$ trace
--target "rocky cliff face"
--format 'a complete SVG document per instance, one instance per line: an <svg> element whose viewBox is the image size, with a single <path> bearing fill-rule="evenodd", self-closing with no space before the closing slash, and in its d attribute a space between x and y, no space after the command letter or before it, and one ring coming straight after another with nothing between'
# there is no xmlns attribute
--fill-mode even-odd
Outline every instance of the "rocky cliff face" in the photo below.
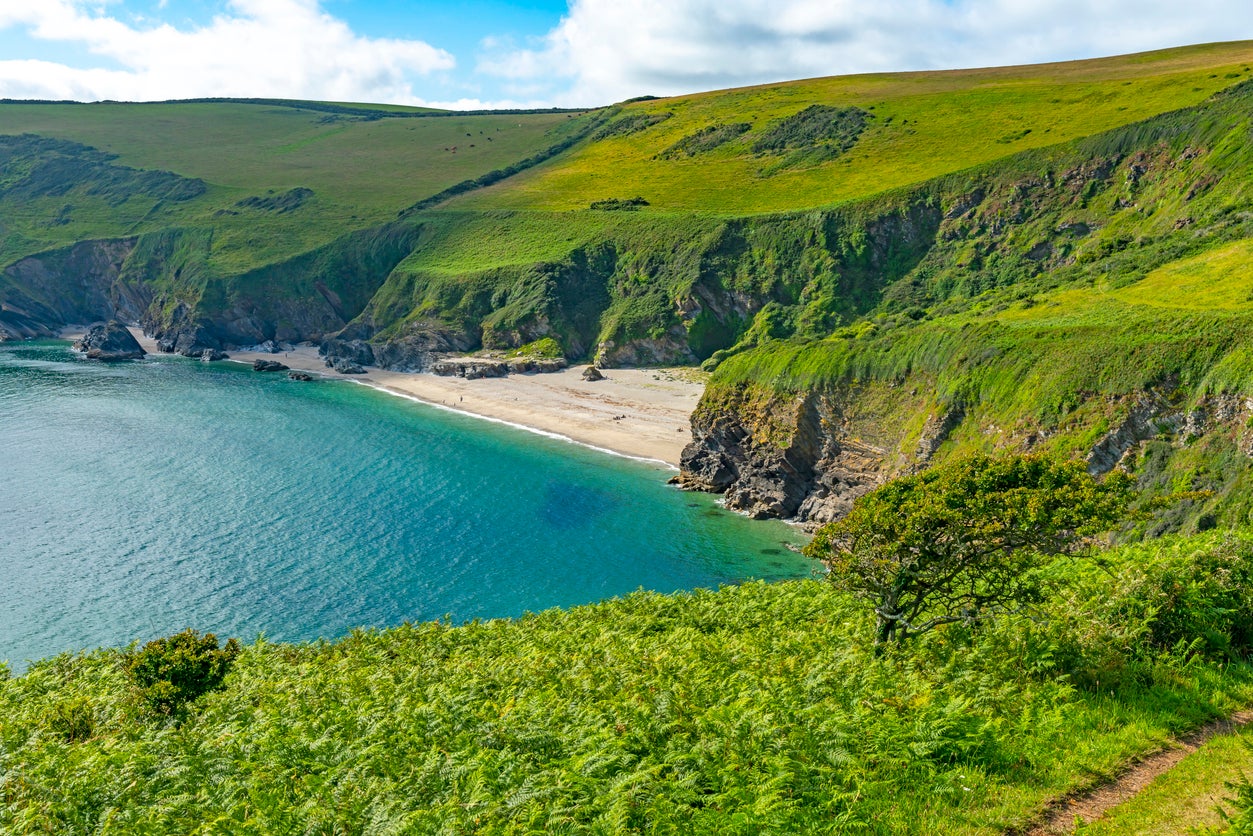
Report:
<svg viewBox="0 0 1253 836"><path fill-rule="evenodd" d="M119 240L88 241L20 260L6 268L0 276L0 339L24 339L55 336L64 325L89 323L116 317L135 321L151 300L144 288L120 279L122 267L134 247L134 239Z"/></svg>
<svg viewBox="0 0 1253 836"><path fill-rule="evenodd" d="M754 386L742 386L703 402L692 419L693 440L683 452L678 482L683 488L724 494L727 507L754 517L791 519L812 528L846 515L855 499L890 479L924 468L935 455L960 455L963 450L992 448L1009 452L1027 452L1047 440L1053 431L1028 425L1008 434L975 409L969 414L959 406L930 404L924 394L927 381L859 383L833 390L803 394L771 394ZM1151 458L1168 459L1208 444L1210 449L1199 455L1236 460L1233 473L1253 463L1253 398L1230 394L1207 394L1191 402L1173 380L1162 386L1125 397L1103 399L1093 413L1108 416L1107 429L1079 453L1096 476L1121 466L1150 479L1160 476L1165 464L1144 466ZM1223 490L1222 483L1186 486Z"/></svg>
<svg viewBox="0 0 1253 836"><path fill-rule="evenodd" d="M757 518L783 518L816 525L844 516L855 499L892 477L924 465L960 420L955 410L930 407L920 389L885 383L862 383L837 391L776 396L759 387L745 386L703 402L692 418L693 440L682 453L680 484L686 488L723 493L728 507Z"/></svg>

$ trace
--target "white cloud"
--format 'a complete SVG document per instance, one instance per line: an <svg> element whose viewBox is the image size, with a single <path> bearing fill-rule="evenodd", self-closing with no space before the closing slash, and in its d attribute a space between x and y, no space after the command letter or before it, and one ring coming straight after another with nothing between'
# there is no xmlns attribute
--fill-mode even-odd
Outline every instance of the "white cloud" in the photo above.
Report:
<svg viewBox="0 0 1253 836"><path fill-rule="evenodd" d="M359 37L343 22L323 12L318 0L229 0L224 11L203 27L182 29L163 23L141 28L113 17L101 3L81 0L0 0L0 28L21 27L29 30L31 38L81 45L91 56L87 62L110 66L84 69L46 61L0 60L0 97L24 98L148 100L217 96L310 98L335 100L422 103L412 88L412 77L453 69L453 56L422 41Z"/></svg>
<svg viewBox="0 0 1253 836"><path fill-rule="evenodd" d="M525 50L489 49L478 70L514 81L558 79L565 89L553 95L567 105L597 104L642 94L667 95L780 80L848 73L1005 65L1101 56L1195 43L1253 37L1253 9L1246 0L1108 0L1099 4L1086 0L571 0L568 13L540 44Z"/></svg>

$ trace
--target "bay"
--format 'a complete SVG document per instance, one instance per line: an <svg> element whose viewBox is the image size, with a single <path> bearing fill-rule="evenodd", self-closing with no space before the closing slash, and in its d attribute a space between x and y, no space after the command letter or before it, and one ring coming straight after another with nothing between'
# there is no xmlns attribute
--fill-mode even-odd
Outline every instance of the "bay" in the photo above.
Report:
<svg viewBox="0 0 1253 836"><path fill-rule="evenodd" d="M383 627L416 620L494 618L606 599L642 588L668 592L742 581L809 576L815 567L788 548L802 538L787 524L748 520L720 508L712 496L681 493L665 483L672 471L409 401L341 381L297 382L230 363L206 364L170 356L110 366L81 359L62 342L0 345L0 658L19 671L25 661L72 650L124 645L191 628L242 638L293 641L340 637L355 627Z"/></svg>

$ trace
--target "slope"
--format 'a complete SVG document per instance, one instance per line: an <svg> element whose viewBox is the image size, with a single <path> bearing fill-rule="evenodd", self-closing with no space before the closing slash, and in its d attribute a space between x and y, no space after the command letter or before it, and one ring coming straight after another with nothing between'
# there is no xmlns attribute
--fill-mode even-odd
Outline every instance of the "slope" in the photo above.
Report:
<svg viewBox="0 0 1253 836"><path fill-rule="evenodd" d="M1036 152L899 195L852 225L845 237L869 237L867 254L846 253L832 269L836 283L860 288L875 305L872 314L829 333L798 334L803 309L782 306L723 359L697 415L701 439L686 455L692 486L727 490L730 504L754 512L823 520L838 516L861 491L889 477L968 450L1044 448L1085 457L1095 473L1121 465L1138 472L1149 492L1189 489L1214 491L1209 499L1185 505L1146 534L1178 526L1201 528L1247 521L1253 355L1248 352L1253 316L1248 280L1253 253L1253 165L1248 106L1253 86L1246 83L1194 107L1065 146ZM931 220L892 274L862 269L906 242L873 233L891 218L911 213Z"/></svg>
<svg viewBox="0 0 1253 836"><path fill-rule="evenodd" d="M6 832L109 833L401 832L406 833L979 834L1022 833L1052 800L1093 785L1212 718L1229 714L1253 698L1248 627L1253 598L1248 569L1250 539L1210 536L1125 549L1065 566L1037 618L1007 618L976 629L953 625L884 654L874 654L870 613L820 581L761 583L669 596L642 592L594 606L460 626L432 623L356 633L337 642L295 646L258 641L244 649L223 685L174 717L146 711L127 672L127 652L112 650L45 660L17 678L0 677L0 763L5 775L0 824Z"/></svg>
<svg viewBox="0 0 1253 836"><path fill-rule="evenodd" d="M96 264L87 296L100 299L89 305L74 280L44 281L32 300L28 282L0 297L21 311L27 330L60 324L68 317L105 317L110 303L127 319L145 321L157 331L172 326L168 313L180 306L194 313L189 318L223 326L223 317L235 306L234 319L257 319L256 327L224 328L217 342L277 335L273 311L260 311L236 278L322 251L348 236L374 238L378 258L345 281L331 275L319 277L331 293L309 295L270 281L268 289L300 307L309 303L321 309L309 322L288 316L287 338L313 338L340 327L358 312L394 264L407 254L415 234L411 223L398 231L394 222L402 210L457 183L514 166L580 135L588 121L568 112L503 113L472 115L283 102L202 101L149 104L1 103L0 116L0 262L11 270L24 259L36 259L17 272L47 274L67 258ZM141 276L143 287L115 287L120 275ZM73 248L102 241L93 255L69 256ZM76 296L68 306L56 296Z"/></svg>
<svg viewBox="0 0 1253 836"><path fill-rule="evenodd" d="M626 104L610 111L589 142L501 183L456 198L423 214L430 237L391 277L348 335L381 343L506 347L554 335L571 356L588 356L605 365L701 361L741 339L762 307L773 301L791 305L806 296L813 334L865 314L878 303L876 292L861 286L826 287L843 242L827 219L874 213L876 204L899 192L1046 151L1165 111L1198 106L1213 93L1248 78L1253 44L1213 45L1062 65L827 79ZM903 253L931 220L915 216L894 233ZM591 299L580 318L569 315L571 289ZM383 352L421 365L420 350ZM863 265L862 273L879 272L881 266Z"/></svg>

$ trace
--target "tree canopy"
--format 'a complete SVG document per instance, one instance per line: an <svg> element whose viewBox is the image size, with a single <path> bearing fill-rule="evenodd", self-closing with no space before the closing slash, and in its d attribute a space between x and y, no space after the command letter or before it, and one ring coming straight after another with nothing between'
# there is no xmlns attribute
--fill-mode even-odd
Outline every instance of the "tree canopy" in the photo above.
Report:
<svg viewBox="0 0 1253 836"><path fill-rule="evenodd" d="M903 639L947 623L969 622L1038 600L1041 592L1038 568L1051 556L1072 552L1084 546L1090 536L1112 529L1125 515L1133 494L1129 475L1116 471L1100 481L1087 473L1082 463L1033 454L1003 457L979 455L940 465L920 473L897 479L858 499L848 516L819 530L805 552L828 563L832 583L874 604L879 644Z"/></svg>

